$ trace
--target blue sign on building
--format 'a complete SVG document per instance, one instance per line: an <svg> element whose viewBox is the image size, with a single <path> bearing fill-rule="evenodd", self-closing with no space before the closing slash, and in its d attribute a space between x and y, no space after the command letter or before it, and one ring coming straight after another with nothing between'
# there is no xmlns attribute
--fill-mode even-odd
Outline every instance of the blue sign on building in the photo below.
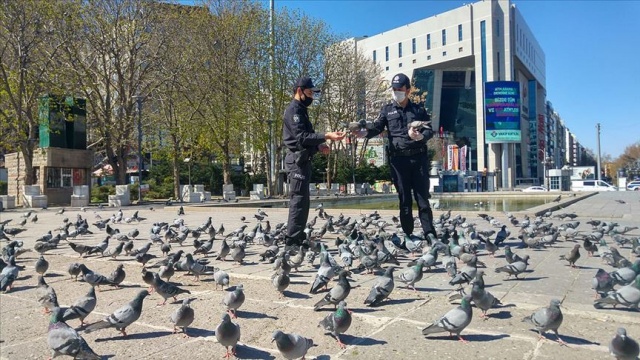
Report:
<svg viewBox="0 0 640 360"><path fill-rule="evenodd" d="M520 98L519 83L510 81L485 82L485 139L486 143L509 143L521 141L520 116Z"/></svg>

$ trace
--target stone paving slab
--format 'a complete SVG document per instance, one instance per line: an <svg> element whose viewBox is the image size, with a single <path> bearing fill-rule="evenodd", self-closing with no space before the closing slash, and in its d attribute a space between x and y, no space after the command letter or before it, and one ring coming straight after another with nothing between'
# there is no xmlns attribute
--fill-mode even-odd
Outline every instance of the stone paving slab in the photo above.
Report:
<svg viewBox="0 0 640 360"><path fill-rule="evenodd" d="M82 335L96 352L109 358L146 359L188 357L192 359L211 359L222 355L224 350L215 340L214 331L224 310L221 301L225 293L238 284L244 284L247 300L238 313L242 335L237 357L251 359L282 358L271 341L271 333L277 329L299 333L313 339L317 345L309 350L309 357L320 359L374 359L431 357L501 359L591 359L607 357L607 346L617 327L624 326L632 337L640 340L640 313L623 309L594 309L590 281L599 267L612 271L597 257L589 258L583 250L576 270L557 258L568 252L575 243L562 241L544 250L517 249L518 241L509 241L517 254L531 256L530 272L522 275L522 280L502 281L506 277L493 271L506 263L501 250L492 258L481 249L479 259L486 263L486 289L502 300L503 306L489 311L491 318L486 321L480 319L478 310L474 308L474 320L462 334L471 343L462 344L444 334L424 339L420 330L456 305L447 300L453 289L441 268L428 271L417 285L419 293L397 286L387 302L376 308L365 307L363 303L377 275L353 274L351 278L353 289L347 301L355 316L352 326L342 339L348 346L344 351L316 325L330 311L329 307L314 313L313 306L324 294L308 294L316 268L306 265L292 275L292 283L282 299L271 285L272 264L260 262L258 256L262 249L259 245L249 246L246 265L214 260L221 241L219 236L209 257L211 264L230 273L231 283L227 290L215 290L210 276L203 276L199 282L191 276L177 276L171 279L199 299L191 304L197 314L188 338L174 333L168 318L186 295L180 295L176 303L170 298L165 306L155 306L162 299L154 293L145 300L140 320L127 329L130 336L124 338L112 328ZM43 359L49 357L46 335L48 320L35 300L37 277L33 266L39 254L33 252L20 255L18 263L25 266L13 291L0 295L0 359ZM127 276L122 289L104 287L97 295L99 305L86 321L97 321L133 298L138 291L146 287L141 278L141 265L124 256L114 260L94 256L80 259L63 241L60 247L44 254L51 265L46 280L57 292L60 305L69 305L88 291L88 284L71 280L66 272L70 262L83 262L94 271L107 275L120 263L124 263ZM631 226L640 224L636 215L640 212L640 194L633 192L610 192L589 197L555 212L577 213L581 222L579 230L590 233L589 219L596 218ZM551 340L538 341L537 334L520 320L537 308L547 305L552 298L563 299L564 322L559 332L570 347L563 347ZM255 225L252 208L188 206L184 218L188 227L196 228L212 215L215 228L223 223L228 232L242 225L240 217L245 215L249 229ZM92 210L83 213L71 208L62 216L55 215L56 209L36 210L40 220L15 238L31 249L36 238L60 225L64 217L74 220L77 213L94 223L96 215L108 217L116 209ZM154 221L174 221L178 206L153 209L141 206L122 209L127 216L137 209L146 220L139 224L117 224L123 234L137 227L141 234L135 242L136 248L146 243L148 231ZM286 219L287 209L266 208L272 227ZM78 243L96 245L104 238L104 233L96 230L94 235L70 240ZM491 225L477 217L477 212L459 212L481 229L491 229ZM372 211L327 209L330 214L357 217ZM17 223L23 209L0 213L0 221L10 217ZM189 237L182 247L174 245L173 250L194 251ZM335 255L334 233L325 237L330 249ZM396 211L378 211L388 223ZM501 221L508 224L505 213L488 213ZM397 272L405 268L408 258L400 256L401 265ZM630 250L626 246L620 252L632 260ZM155 245L150 252L163 258ZM70 326L79 326L79 321L72 320ZM518 229L510 225L511 232L515 234ZM640 231L635 230L631 234L640 237ZM435 210L436 218L444 212ZM319 218L316 228L324 223ZM517 212L519 219L526 212ZM624 199L625 205L614 201Z"/></svg>

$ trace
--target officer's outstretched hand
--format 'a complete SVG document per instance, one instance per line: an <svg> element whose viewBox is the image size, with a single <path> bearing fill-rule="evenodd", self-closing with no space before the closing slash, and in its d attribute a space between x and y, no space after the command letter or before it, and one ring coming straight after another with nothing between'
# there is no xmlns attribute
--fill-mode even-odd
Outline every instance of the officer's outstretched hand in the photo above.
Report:
<svg viewBox="0 0 640 360"><path fill-rule="evenodd" d="M408 133L409 137L413 140L418 141L422 140L424 137L418 130L418 129L414 127L410 127Z"/></svg>
<svg viewBox="0 0 640 360"><path fill-rule="evenodd" d="M325 140L339 141L343 139L345 136L345 132L327 132L329 133L325 133Z"/></svg>

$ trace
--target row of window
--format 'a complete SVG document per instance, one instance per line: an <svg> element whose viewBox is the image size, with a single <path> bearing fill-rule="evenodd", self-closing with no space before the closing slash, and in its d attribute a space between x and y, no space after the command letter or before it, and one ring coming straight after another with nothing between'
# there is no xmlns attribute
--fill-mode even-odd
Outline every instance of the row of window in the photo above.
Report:
<svg viewBox="0 0 640 360"><path fill-rule="evenodd" d="M463 29L462 24L458 24L458 41L463 41ZM447 32L444 28L441 33L442 39L442 44L444 47L447 43ZM403 57L403 43L399 41L398 46L398 58ZM413 38L411 43L412 45L412 54L416 54L417 50L417 45L416 38ZM427 50L431 50L431 34L426 34L426 40ZM389 46L385 46L385 61L389 61L390 57L390 51ZM373 50L373 61L377 63L377 51Z"/></svg>
<svg viewBox="0 0 640 360"><path fill-rule="evenodd" d="M458 50L459 52L463 52L464 50L464 48L463 47L459 47ZM443 51L442 54L442 56L447 56L447 51ZM427 60L431 60L431 55L427 55L426 61ZM403 63L399 63L398 66L400 69L403 65ZM386 66L384 70L389 71L389 66ZM412 63L414 64L416 63L416 59L412 59ZM499 57L499 52L498 55ZM499 67L499 65L497 66ZM499 70L499 68L497 69Z"/></svg>

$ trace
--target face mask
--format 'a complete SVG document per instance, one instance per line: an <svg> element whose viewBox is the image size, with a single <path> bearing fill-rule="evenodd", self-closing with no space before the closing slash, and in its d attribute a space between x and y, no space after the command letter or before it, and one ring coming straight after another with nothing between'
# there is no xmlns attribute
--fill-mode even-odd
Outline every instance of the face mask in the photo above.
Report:
<svg viewBox="0 0 640 360"><path fill-rule="evenodd" d="M392 97L395 102L400 103L404 101L406 97L406 93L403 91L393 91L392 93Z"/></svg>
<svg viewBox="0 0 640 360"><path fill-rule="evenodd" d="M314 99L305 95L304 94L305 99L303 100L301 100L301 102L305 107L309 107L313 102Z"/></svg>

